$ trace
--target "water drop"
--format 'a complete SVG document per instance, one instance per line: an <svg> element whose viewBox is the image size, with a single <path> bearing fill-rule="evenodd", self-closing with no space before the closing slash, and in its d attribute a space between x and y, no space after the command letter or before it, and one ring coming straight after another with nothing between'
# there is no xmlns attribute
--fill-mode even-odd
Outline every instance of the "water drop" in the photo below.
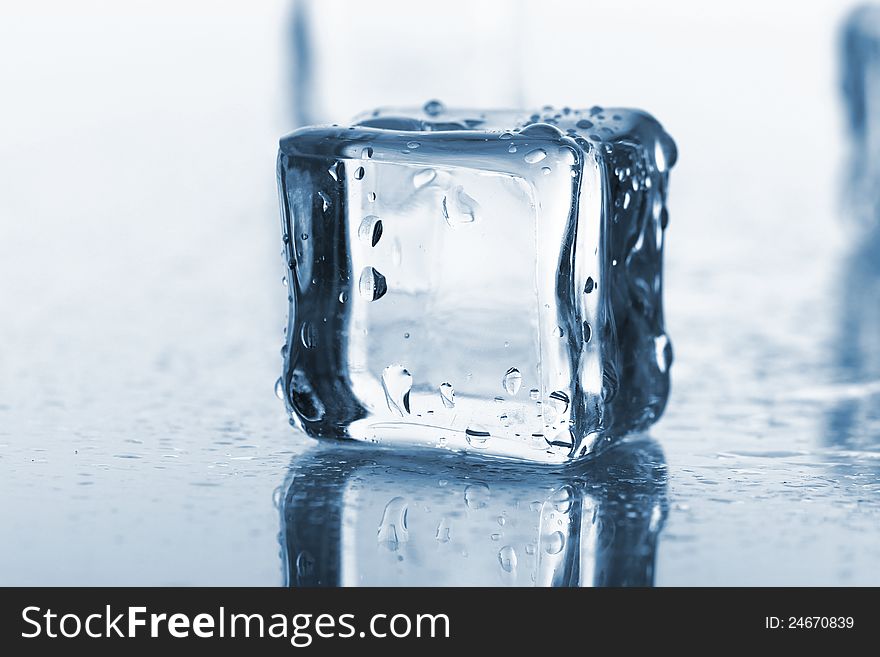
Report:
<svg viewBox="0 0 880 657"><path fill-rule="evenodd" d="M308 551L304 550L297 555L295 565L297 577L300 582L305 582L311 580L315 571L316 562L313 556Z"/></svg>
<svg viewBox="0 0 880 657"><path fill-rule="evenodd" d="M301 342L306 349L313 349L316 345L317 339L316 330L310 321L305 321L301 326L300 334Z"/></svg>
<svg viewBox="0 0 880 657"><path fill-rule="evenodd" d="M452 408L455 406L454 397L454 388L449 382L440 383L439 390L442 402L445 408Z"/></svg>
<svg viewBox="0 0 880 657"><path fill-rule="evenodd" d="M499 139L504 140L510 140L513 136L511 133L507 132L503 133L499 136Z"/></svg>
<svg viewBox="0 0 880 657"><path fill-rule="evenodd" d="M531 388L529 392L529 396L531 400L538 400L540 393L540 391L535 388Z"/></svg>
<svg viewBox="0 0 880 657"><path fill-rule="evenodd" d="M557 511L564 514L569 512L572 506L573 500L572 492L568 486L563 486L552 495L549 500Z"/></svg>
<svg viewBox="0 0 880 657"><path fill-rule="evenodd" d="M439 115L445 111L445 107L441 101L435 99L429 101L423 106L423 110L428 116L435 117Z"/></svg>
<svg viewBox="0 0 880 657"><path fill-rule="evenodd" d="M557 325L553 331L553 335L558 338L564 337L564 329Z"/></svg>
<svg viewBox="0 0 880 657"><path fill-rule="evenodd" d="M550 175L551 171L551 168L546 166L544 167L542 167L541 171L543 175Z"/></svg>
<svg viewBox="0 0 880 657"><path fill-rule="evenodd" d="M511 573L515 571L517 566L517 557L514 548L510 546L505 546L499 551L498 556L501 567L505 572Z"/></svg>
<svg viewBox="0 0 880 657"><path fill-rule="evenodd" d="M588 343L591 341L592 333L592 328L588 321L584 321L582 325L583 335L583 339L584 343Z"/></svg>
<svg viewBox="0 0 880 657"><path fill-rule="evenodd" d="M401 416L410 413L410 393L412 386L413 379L411 374L404 367L395 364L387 367L383 370L382 379L382 385L385 393L387 405L391 411L396 413Z"/></svg>
<svg viewBox="0 0 880 657"><path fill-rule="evenodd" d="M503 516L498 516L497 519L498 524L503 527L506 523L506 518Z"/></svg>
<svg viewBox="0 0 880 657"><path fill-rule="evenodd" d="M548 554L554 555L560 553L564 547L565 541L565 536L561 531L557 531L545 537L544 546L544 551Z"/></svg>
<svg viewBox="0 0 880 657"><path fill-rule="evenodd" d="M318 195L322 202L322 211L326 213L330 206L330 199L328 195L323 191L318 191Z"/></svg>
<svg viewBox="0 0 880 657"><path fill-rule="evenodd" d="M447 224L453 227L460 225L472 223L475 221L478 204L473 198L466 193L462 186L457 186L447 195L443 197L442 204L442 211Z"/></svg>
<svg viewBox="0 0 880 657"><path fill-rule="evenodd" d="M377 196L375 192L370 192L368 195L368 200L371 202L375 202Z"/></svg>
<svg viewBox="0 0 880 657"><path fill-rule="evenodd" d="M288 285L288 281L286 276L283 276L282 279L282 285L285 287L289 286Z"/></svg>
<svg viewBox="0 0 880 657"><path fill-rule="evenodd" d="M373 155L373 148L369 146L368 146L362 149L362 158L366 159L370 159Z"/></svg>
<svg viewBox="0 0 880 657"><path fill-rule="evenodd" d="M333 180L339 182L339 162L335 162L328 168L328 173Z"/></svg>
<svg viewBox="0 0 880 657"><path fill-rule="evenodd" d="M595 287L595 283L592 277L588 277L584 288L584 293L588 294L592 292L593 291Z"/></svg>
<svg viewBox="0 0 880 657"><path fill-rule="evenodd" d="M405 543L409 540L407 523L408 505L403 497L398 496L393 498L386 504L380 523L377 536L378 545L393 552L398 550L401 543Z"/></svg>
<svg viewBox="0 0 880 657"><path fill-rule="evenodd" d="M516 395L521 387L522 381L522 375L517 368L511 367L504 376L502 380L503 388L509 395L514 396Z"/></svg>
<svg viewBox="0 0 880 657"><path fill-rule="evenodd" d="M533 543L529 543L525 546L525 550L526 554L531 556L535 554L536 552L537 546Z"/></svg>
<svg viewBox="0 0 880 657"><path fill-rule="evenodd" d="M304 241L308 240L308 233L305 233L305 232L301 234L301 239Z"/></svg>
<svg viewBox="0 0 880 657"><path fill-rule="evenodd" d="M436 178L436 172L432 169L424 169L414 174L412 180L414 187L418 189L431 183Z"/></svg>
<svg viewBox="0 0 880 657"><path fill-rule="evenodd" d="M420 147L420 143L415 141L408 141L406 145L408 149L414 150L419 148Z"/></svg>
<svg viewBox="0 0 880 657"><path fill-rule="evenodd" d="M592 128L594 124L590 121L585 119L581 119L575 124L578 128L586 130Z"/></svg>
<svg viewBox="0 0 880 657"><path fill-rule="evenodd" d="M542 148L538 148L531 151L524 156L524 161L529 164L534 164L539 162L543 160L547 155L546 151Z"/></svg>
<svg viewBox="0 0 880 657"><path fill-rule="evenodd" d="M354 178L357 180L361 180L364 178L365 172L364 167L357 167L354 173Z"/></svg>
<svg viewBox="0 0 880 657"><path fill-rule="evenodd" d="M438 525L435 536L436 540L441 543L448 543L451 539L451 522L445 515Z"/></svg>
<svg viewBox="0 0 880 657"><path fill-rule="evenodd" d="M485 428L479 425L470 425L465 432L467 441L472 447L479 448L484 448L491 435Z"/></svg>
<svg viewBox="0 0 880 657"><path fill-rule="evenodd" d="M481 482L477 482L466 487L464 493L464 498L466 505L469 509L476 510L482 509L487 507L491 494L490 487L486 484Z"/></svg>
<svg viewBox="0 0 880 657"><path fill-rule="evenodd" d="M508 150L509 153L515 153L517 152L517 148L514 144L510 144L512 145L509 145Z"/></svg>
<svg viewBox="0 0 880 657"><path fill-rule="evenodd" d="M284 401L283 383L283 379L279 377L275 383L274 390L275 394L278 399Z"/></svg>
<svg viewBox="0 0 880 657"><path fill-rule="evenodd" d="M654 338L655 356L658 368L660 371L665 373L671 363L672 357L672 351L670 342L666 334L660 334Z"/></svg>
<svg viewBox="0 0 880 657"><path fill-rule="evenodd" d="M387 293L387 285L385 277L375 269L368 266L362 272L359 281L359 290L362 297L369 301L374 301L379 299Z"/></svg>
<svg viewBox="0 0 880 657"><path fill-rule="evenodd" d="M374 215L369 215L363 218L358 229L358 234L361 239L375 247L381 238L383 231L383 225L381 219Z"/></svg>
<svg viewBox="0 0 880 657"><path fill-rule="evenodd" d="M548 399L548 403L553 405L558 414L564 414L568 409L570 401L568 396L565 392L558 390L550 393Z"/></svg>
<svg viewBox="0 0 880 657"><path fill-rule="evenodd" d="M347 292L343 291L338 295L338 299L340 303L344 303L348 300L348 296Z"/></svg>

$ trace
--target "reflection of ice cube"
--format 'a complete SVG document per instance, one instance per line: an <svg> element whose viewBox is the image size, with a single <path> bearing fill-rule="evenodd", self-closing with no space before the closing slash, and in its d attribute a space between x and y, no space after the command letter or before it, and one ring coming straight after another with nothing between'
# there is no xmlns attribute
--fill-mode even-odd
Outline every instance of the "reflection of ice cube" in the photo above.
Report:
<svg viewBox="0 0 880 657"><path fill-rule="evenodd" d="M864 5L851 12L842 29L842 51L843 85L850 132L852 139L852 152L847 200L856 210L859 217L864 221L872 222L880 206L880 197L878 193L880 178L880 7Z"/></svg>
<svg viewBox="0 0 880 657"><path fill-rule="evenodd" d="M311 435L348 437L382 443L430 445L542 461L562 461L588 454L614 436L650 425L666 405L671 348L664 332L661 299L661 262L668 170L675 160L675 145L651 116L630 109L551 110L529 116L515 112L452 112L431 103L422 112L378 111L365 115L350 128L304 128L282 140L278 168L291 307L282 384L291 416Z"/></svg>

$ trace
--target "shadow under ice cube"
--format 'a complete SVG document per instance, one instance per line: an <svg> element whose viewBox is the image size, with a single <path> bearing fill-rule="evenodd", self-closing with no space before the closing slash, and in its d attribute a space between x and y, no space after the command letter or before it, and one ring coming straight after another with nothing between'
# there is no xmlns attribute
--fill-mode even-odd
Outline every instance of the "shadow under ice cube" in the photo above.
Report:
<svg viewBox="0 0 880 657"><path fill-rule="evenodd" d="M513 111L453 112L429 103L423 111L375 111L348 127L314 127L298 130L281 141L278 166L284 248L288 267L290 312L281 389L292 419L310 435L356 439L395 445L423 445L538 461L561 462L590 454L619 435L648 426L660 416L668 397L671 348L664 331L661 298L663 233L668 219L665 205L668 171L677 156L672 140L649 114L625 109L551 110L529 116Z"/></svg>

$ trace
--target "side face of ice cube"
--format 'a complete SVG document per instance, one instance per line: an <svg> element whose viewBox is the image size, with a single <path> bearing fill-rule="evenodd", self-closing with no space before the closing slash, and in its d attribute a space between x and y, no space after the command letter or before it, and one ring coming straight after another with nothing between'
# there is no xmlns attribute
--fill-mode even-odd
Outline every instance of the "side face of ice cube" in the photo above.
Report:
<svg viewBox="0 0 880 657"><path fill-rule="evenodd" d="M427 106L424 115L377 111L350 128L306 128L282 140L278 170L291 308L282 387L291 416L308 434L385 443L432 446L555 463L589 454L613 436L647 425L659 415L667 397L669 349L662 326L660 263L667 169L674 159L674 146L653 119L641 113L603 110L517 118L516 112L458 115Z"/></svg>

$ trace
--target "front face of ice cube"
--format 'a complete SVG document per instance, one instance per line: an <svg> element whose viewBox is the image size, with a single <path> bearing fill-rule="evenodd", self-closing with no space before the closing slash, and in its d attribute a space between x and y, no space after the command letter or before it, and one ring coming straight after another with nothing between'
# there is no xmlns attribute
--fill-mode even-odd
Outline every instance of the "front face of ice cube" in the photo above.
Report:
<svg viewBox="0 0 880 657"><path fill-rule="evenodd" d="M605 290L614 238L603 220L611 182L593 146L544 124L516 132L459 130L423 131L388 129L388 121L381 127L300 130L282 143L279 170L291 308L282 388L292 417L311 435L471 451L530 460L558 462L591 452L602 437L610 386L619 387L620 349L616 341L611 290Z"/></svg>

